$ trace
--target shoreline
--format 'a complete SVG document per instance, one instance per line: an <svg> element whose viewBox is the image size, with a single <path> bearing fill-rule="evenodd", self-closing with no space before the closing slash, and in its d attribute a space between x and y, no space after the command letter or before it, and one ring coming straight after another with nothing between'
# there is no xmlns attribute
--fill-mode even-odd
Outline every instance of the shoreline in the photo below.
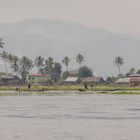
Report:
<svg viewBox="0 0 140 140"><path fill-rule="evenodd" d="M69 93L86 94L123 94L140 94L140 87L125 87L105 86L101 86L93 87L93 89L85 90L83 86L32 86L29 90L27 86L0 86L0 95L5 94L5 95L19 94L21 93L26 94L53 94L51 95L58 93ZM18 87L18 91L17 89Z"/></svg>
<svg viewBox="0 0 140 140"><path fill-rule="evenodd" d="M93 91L89 90L85 91L71 90L54 90L38 91L34 91L36 90L32 91L32 90L24 91L20 90L22 91L10 90L0 90L0 96L5 95L32 95L34 94L39 95L48 94L52 95L59 94L57 95L62 94L110 94L114 95L112 94L125 95L129 94L131 95L135 94L140 95L140 91L138 90L125 90L109 91L103 91L105 90L99 91Z"/></svg>

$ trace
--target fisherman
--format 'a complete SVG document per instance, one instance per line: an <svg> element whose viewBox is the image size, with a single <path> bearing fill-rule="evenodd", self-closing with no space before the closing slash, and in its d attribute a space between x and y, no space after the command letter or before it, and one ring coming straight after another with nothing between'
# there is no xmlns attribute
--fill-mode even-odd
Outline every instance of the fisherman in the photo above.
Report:
<svg viewBox="0 0 140 140"><path fill-rule="evenodd" d="M91 84L91 90L93 90L93 84Z"/></svg>
<svg viewBox="0 0 140 140"><path fill-rule="evenodd" d="M19 91L19 89L20 88L16 87L16 91Z"/></svg>
<svg viewBox="0 0 140 140"><path fill-rule="evenodd" d="M86 84L83 86L85 87L85 91L89 89L88 88Z"/></svg>
<svg viewBox="0 0 140 140"><path fill-rule="evenodd" d="M29 90L31 88L31 84L29 82L28 87Z"/></svg>

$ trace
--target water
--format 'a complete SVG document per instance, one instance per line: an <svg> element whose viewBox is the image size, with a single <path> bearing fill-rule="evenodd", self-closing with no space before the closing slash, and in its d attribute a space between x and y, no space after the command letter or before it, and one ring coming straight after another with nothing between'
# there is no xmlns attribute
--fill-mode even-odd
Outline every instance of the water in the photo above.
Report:
<svg viewBox="0 0 140 140"><path fill-rule="evenodd" d="M52 96L48 95L44 95L36 96L38 95L22 96L0 96L0 139L3 140L139 140L140 138L140 95L111 95L89 94L60 94L56 94Z"/></svg>

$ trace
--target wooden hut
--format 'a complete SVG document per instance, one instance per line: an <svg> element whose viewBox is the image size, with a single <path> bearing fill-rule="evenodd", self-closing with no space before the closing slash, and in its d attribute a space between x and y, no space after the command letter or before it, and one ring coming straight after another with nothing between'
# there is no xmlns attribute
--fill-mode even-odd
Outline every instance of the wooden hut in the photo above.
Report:
<svg viewBox="0 0 140 140"><path fill-rule="evenodd" d="M101 85L105 83L105 80L101 77L88 77L84 78L81 78L82 84L93 85L93 86L97 85Z"/></svg>

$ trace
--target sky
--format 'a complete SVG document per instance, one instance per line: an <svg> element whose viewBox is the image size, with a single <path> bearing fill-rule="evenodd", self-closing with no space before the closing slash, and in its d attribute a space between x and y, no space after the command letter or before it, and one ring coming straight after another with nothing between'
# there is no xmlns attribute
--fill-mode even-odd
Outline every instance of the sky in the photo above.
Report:
<svg viewBox="0 0 140 140"><path fill-rule="evenodd" d="M65 20L74 21L90 26L105 30L110 31L117 33L125 33L135 35L140 35L140 10L139 5L140 7L140 0L0 0L0 23L15 22L20 21L26 19L38 18L53 19Z"/></svg>

